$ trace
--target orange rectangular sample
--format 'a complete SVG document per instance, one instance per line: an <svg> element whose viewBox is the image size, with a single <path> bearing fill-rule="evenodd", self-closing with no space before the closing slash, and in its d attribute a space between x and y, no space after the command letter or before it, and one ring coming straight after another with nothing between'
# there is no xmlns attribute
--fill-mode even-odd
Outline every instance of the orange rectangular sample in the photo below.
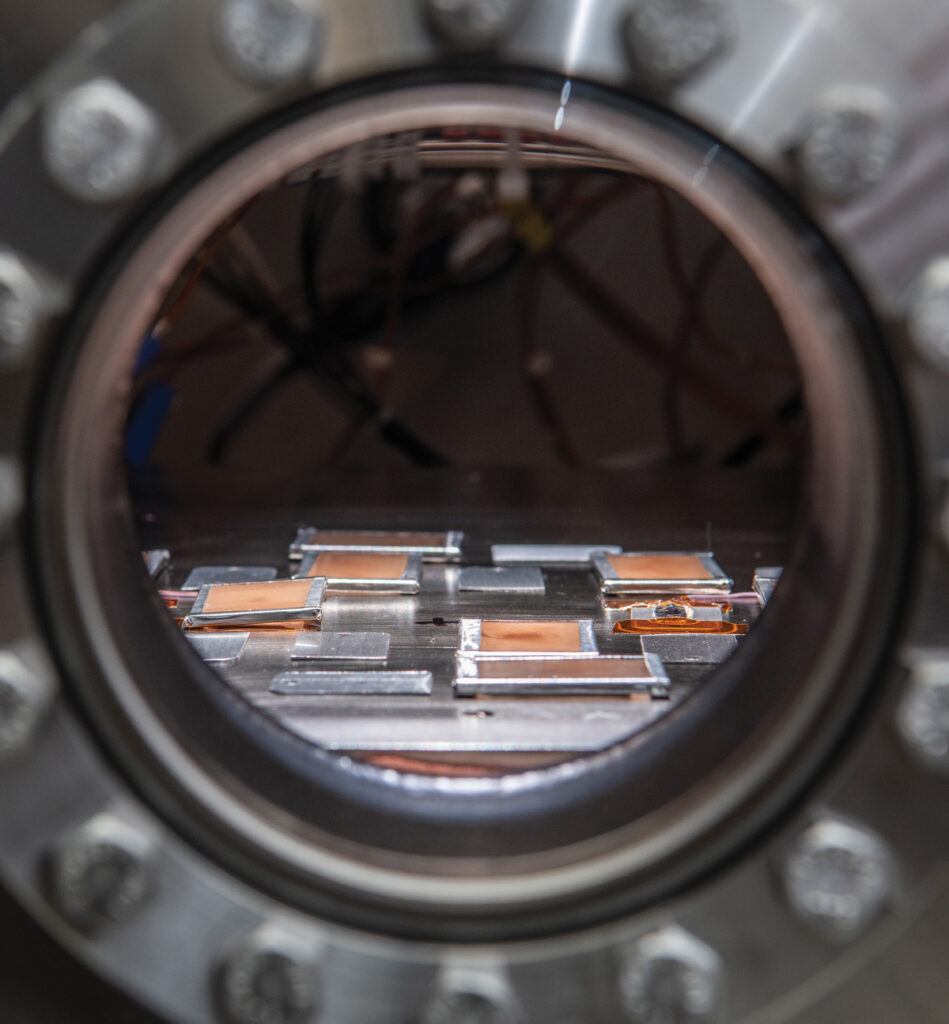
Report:
<svg viewBox="0 0 949 1024"><path fill-rule="evenodd" d="M329 581L351 579L399 579L406 571L408 564L408 554L383 554L336 552L321 552L307 571L307 577L324 576Z"/></svg>
<svg viewBox="0 0 949 1024"><path fill-rule="evenodd" d="M302 579L248 584L220 584L210 586L202 609L202 614L215 614L245 611L270 611L282 609L305 608L308 593L311 585L311 579Z"/></svg>
<svg viewBox="0 0 949 1024"><path fill-rule="evenodd" d="M581 641L579 621L482 621L480 651L491 652L581 652Z"/></svg>
<svg viewBox="0 0 949 1024"><path fill-rule="evenodd" d="M653 580L690 580L713 579L712 575L701 559L696 554L660 554L637 553L631 554L605 555L606 560L621 579L646 582Z"/></svg>
<svg viewBox="0 0 949 1024"><path fill-rule="evenodd" d="M501 659L479 662L478 677L482 679L506 679L559 678L583 679L588 678L650 678L652 674L644 659L629 659L589 658L575 659L560 659L531 660L527 659Z"/></svg>

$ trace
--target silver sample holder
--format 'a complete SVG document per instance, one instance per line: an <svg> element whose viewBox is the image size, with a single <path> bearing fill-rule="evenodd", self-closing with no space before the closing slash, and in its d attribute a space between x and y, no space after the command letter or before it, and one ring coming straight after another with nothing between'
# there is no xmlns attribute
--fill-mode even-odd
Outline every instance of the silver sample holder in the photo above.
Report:
<svg viewBox="0 0 949 1024"><path fill-rule="evenodd" d="M188 628L209 625L263 624L274 622L301 620L320 621L322 614L322 602L327 581L321 577L313 578L310 586L305 592L304 602L285 607L257 609L250 608L222 611L204 611L211 591L216 587L223 586L234 589L245 588L275 587L281 584L298 581L279 580L260 583L214 584L201 586L190 613L183 619L183 627Z"/></svg>
<svg viewBox="0 0 949 1024"><path fill-rule="evenodd" d="M751 587L761 600L762 604L766 604L770 599L781 578L783 571L781 567L760 567L755 570Z"/></svg>
<svg viewBox="0 0 949 1024"><path fill-rule="evenodd" d="M416 554L426 561L442 562L455 561L461 558L462 531L379 531L333 530L314 527L300 528L289 548L290 561L298 561L308 554L316 552L356 552L382 554Z"/></svg>
<svg viewBox="0 0 949 1024"><path fill-rule="evenodd" d="M492 560L497 565L507 565L512 564L580 567L589 565L593 554L598 551L616 555L623 550L617 545L595 544L496 544L491 546Z"/></svg>
<svg viewBox="0 0 949 1024"><path fill-rule="evenodd" d="M597 647L592 619L570 620L546 620L534 619L526 620L461 618L459 625L459 651L469 653L478 658L504 658L516 654L533 654L552 653L564 657L578 657L585 654L597 653ZM527 646L520 650L515 647L500 650L483 650L483 626L486 622L519 627L555 625L577 625L578 648L573 650L568 647L561 649L538 648Z"/></svg>
<svg viewBox="0 0 949 1024"><path fill-rule="evenodd" d="M456 655L456 675L453 686L457 696L626 696L644 694L654 698L668 698L669 680L659 656L650 653L645 655L598 655L570 658L554 655L539 655L489 659L481 659L463 654Z"/></svg>
<svg viewBox="0 0 949 1024"><path fill-rule="evenodd" d="M699 592L728 593L734 583L716 562L711 552L660 551L652 552L595 552L590 558L600 583L601 592L606 596L642 593L676 593ZM617 554L621 557L664 558L687 557L697 559L707 574L693 577L674 576L632 577L621 575L608 559L607 554Z"/></svg>
<svg viewBox="0 0 949 1024"><path fill-rule="evenodd" d="M207 585L229 583L262 582L274 580L277 576L277 569L273 567L253 566L196 566L191 571L179 589L183 591L198 591L202 586Z"/></svg>
<svg viewBox="0 0 949 1024"><path fill-rule="evenodd" d="M407 554L404 571L397 577L371 577L329 574L319 578L326 578L327 590L333 592L348 591L357 592L364 591L412 595L419 592L421 571L421 554ZM307 577L320 555L328 552L311 552L303 556L298 573L298 577ZM332 552L335 554L357 556L364 555L400 554L393 552L369 551Z"/></svg>

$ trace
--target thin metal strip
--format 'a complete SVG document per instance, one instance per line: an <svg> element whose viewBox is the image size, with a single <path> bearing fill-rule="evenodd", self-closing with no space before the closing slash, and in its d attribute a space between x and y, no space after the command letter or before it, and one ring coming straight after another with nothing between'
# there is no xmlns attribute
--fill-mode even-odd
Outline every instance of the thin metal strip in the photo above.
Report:
<svg viewBox="0 0 949 1024"><path fill-rule="evenodd" d="M325 671L313 670L283 672L274 677L269 688L271 693L282 695L311 696L398 696L427 696L431 694L433 685L432 673L428 671Z"/></svg>
<svg viewBox="0 0 949 1024"><path fill-rule="evenodd" d="M457 561L461 556L461 547L464 535L462 531L450 530L444 533L445 540L443 545L414 544L409 541L403 544L379 544L372 541L373 533L381 537L390 531L348 531L354 534L362 534L366 537L365 543L354 543L342 545L321 544L314 541L314 537L320 531L315 527L305 527L298 530L295 538L289 548L289 556L292 562L300 560L308 553L335 552L390 554L419 554L424 561L437 562L448 562ZM411 532L406 532L407 537L411 537ZM429 531L434 534L440 531Z"/></svg>
<svg viewBox="0 0 949 1024"><path fill-rule="evenodd" d="M508 659L522 666L530 666L537 674L525 675L483 675L487 661L460 655L457 659L453 688L458 696L504 696L527 697L550 696L624 696L644 694L657 698L668 697L669 680L659 658L654 655L594 655L585 659L552 657ZM564 661L581 668L583 674L557 675L555 667ZM623 676L607 674L605 670L617 666L644 670L642 674ZM504 664L499 658L491 664ZM550 670L546 675L545 666Z"/></svg>

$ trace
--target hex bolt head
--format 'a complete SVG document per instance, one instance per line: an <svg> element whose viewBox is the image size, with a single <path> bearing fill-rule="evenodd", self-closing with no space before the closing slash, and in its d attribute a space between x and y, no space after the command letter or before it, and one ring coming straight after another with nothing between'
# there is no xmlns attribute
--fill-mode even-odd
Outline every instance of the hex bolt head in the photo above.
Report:
<svg viewBox="0 0 949 1024"><path fill-rule="evenodd" d="M418 1019L418 1024L516 1024L520 1019L516 1004L505 977L499 971L491 969L448 968L439 978L435 988Z"/></svg>
<svg viewBox="0 0 949 1024"><path fill-rule="evenodd" d="M632 64L637 74L653 85L671 87L684 82L704 67L725 48L733 33L732 20L720 0L638 0L630 8L624 20L623 31Z"/></svg>
<svg viewBox="0 0 949 1024"><path fill-rule="evenodd" d="M785 893L791 909L802 921L833 939L846 941L857 937L879 916L892 895L894 871L890 853L880 837L869 831L834 818L823 818L805 829L793 842L785 854L781 870Z"/></svg>
<svg viewBox="0 0 949 1024"><path fill-rule="evenodd" d="M949 651L944 659L919 660L911 667L904 694L898 706L896 718L898 731L910 752L926 766L937 771L949 773Z"/></svg>
<svg viewBox="0 0 949 1024"><path fill-rule="evenodd" d="M219 8L217 35L221 50L227 62L235 73L250 84L267 87L288 83L301 78L316 65L325 31L323 15L315 0L223 0Z"/></svg>
<svg viewBox="0 0 949 1024"><path fill-rule="evenodd" d="M498 43L504 36L514 28L524 9L524 0L424 0L427 17L434 30L445 42L463 49L476 49L487 48Z"/></svg>
<svg viewBox="0 0 949 1024"><path fill-rule="evenodd" d="M935 259L926 267L909 289L908 305L906 323L909 335L921 356L931 365L942 372L949 373L949 256L942 256Z"/></svg>
<svg viewBox="0 0 949 1024"><path fill-rule="evenodd" d="M85 930L95 930L130 920L146 901L153 889L154 871L152 843L140 830L109 813L101 813L65 837L50 854L48 870L51 899L59 911L74 925Z"/></svg>
<svg viewBox="0 0 949 1024"><path fill-rule="evenodd" d="M34 275L17 255L9 250L0 250L0 362L5 363L15 362L29 347L36 337L42 312L43 296L41 286Z"/></svg>
<svg viewBox="0 0 949 1024"><path fill-rule="evenodd" d="M0 651L0 758L5 759L17 755L29 745L51 701L52 687L49 680L34 673L15 653L8 651Z"/></svg>
<svg viewBox="0 0 949 1024"><path fill-rule="evenodd" d="M157 116L120 84L108 78L99 78L75 87L50 102L46 108L42 141L45 164L51 176L68 193L82 200L99 203L119 201L130 197L143 188L152 176L161 151L162 133Z"/></svg>
<svg viewBox="0 0 949 1024"><path fill-rule="evenodd" d="M800 172L807 186L830 199L840 201L855 198L883 181L893 169L902 147L903 137L898 110L885 96L871 89L841 88L829 91L822 97L806 119L794 152Z"/></svg>
<svg viewBox="0 0 949 1024"><path fill-rule="evenodd" d="M625 1018L635 1024L695 1024L713 1020L718 1003L721 963L719 956L707 945L680 927L671 925L641 937L626 953L620 971L620 998Z"/></svg>
<svg viewBox="0 0 949 1024"><path fill-rule="evenodd" d="M226 957L217 976L216 993L219 1017L226 1024L307 1024L315 1019L320 1006L321 994L319 962L315 950L308 944L276 924L265 924L245 938Z"/></svg>

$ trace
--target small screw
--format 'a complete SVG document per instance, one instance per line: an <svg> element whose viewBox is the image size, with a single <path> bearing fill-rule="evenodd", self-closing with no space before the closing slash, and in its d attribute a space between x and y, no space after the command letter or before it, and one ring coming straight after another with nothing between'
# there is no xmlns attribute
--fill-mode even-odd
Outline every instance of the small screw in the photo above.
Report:
<svg viewBox="0 0 949 1024"><path fill-rule="evenodd" d="M524 9L524 0L424 0L429 20L434 29L446 42L465 49L487 48L495 44L514 28Z"/></svg>
<svg viewBox="0 0 949 1024"><path fill-rule="evenodd" d="M640 938L626 955L620 974L620 992L623 1009L627 1019L638 1024L645 1021L661 1023L691 1024L710 1020L716 1009L721 971L720 958L711 948L678 926L668 926Z"/></svg>
<svg viewBox="0 0 949 1024"><path fill-rule="evenodd" d="M911 668L905 691L897 710L897 727L902 738L911 752L928 767L943 772L949 772L949 653L945 659L918 660Z"/></svg>
<svg viewBox="0 0 949 1024"><path fill-rule="evenodd" d="M891 896L893 868L888 850L877 835L834 818L825 818L811 825L798 836L785 855L782 867L784 888L790 907L801 920L835 939L848 940L861 933L882 911Z"/></svg>
<svg viewBox="0 0 949 1024"><path fill-rule="evenodd" d="M143 187L153 172L161 142L161 131L156 116L116 81L100 78L75 87L51 102L46 112L43 136L43 152L48 170L61 187L77 198L93 202L110 202L128 198Z"/></svg>
<svg viewBox="0 0 949 1024"><path fill-rule="evenodd" d="M95 817L64 838L49 856L49 879L52 901L62 914L77 927L90 930L129 920L146 900L153 888L152 844L139 830L109 813L103 813Z"/></svg>
<svg viewBox="0 0 949 1024"><path fill-rule="evenodd" d="M290 82L303 76L315 65L323 41L324 25L322 13L314 0L224 0L220 7L217 29L218 39L225 58L238 75L252 84L263 86L273 86Z"/></svg>
<svg viewBox="0 0 949 1024"><path fill-rule="evenodd" d="M36 338L41 312L42 290L36 278L17 255L8 250L0 250L0 361L7 363L15 361Z"/></svg>
<svg viewBox="0 0 949 1024"><path fill-rule="evenodd" d="M432 995L419 1018L419 1024L516 1024L520 1018L505 977L496 970L451 968L442 974Z"/></svg>
<svg viewBox="0 0 949 1024"><path fill-rule="evenodd" d="M225 959L217 979L217 1000L220 1018L227 1024L304 1024L314 1019L320 1004L320 977L318 960L314 951L307 943L275 924L265 924L245 938Z"/></svg>
<svg viewBox="0 0 949 1024"><path fill-rule="evenodd" d="M30 742L51 701L52 694L49 682L36 674L26 666L19 656L10 651L0 651L0 758L12 757L22 751Z"/></svg>
<svg viewBox="0 0 949 1024"><path fill-rule="evenodd" d="M658 86L673 86L683 82L695 74L725 47L734 32L732 22L720 0L638 0L629 10L624 23L624 33L631 60L637 73Z"/></svg>
<svg viewBox="0 0 949 1024"><path fill-rule="evenodd" d="M886 97L870 89L837 88L825 94L806 120L794 152L802 175L808 186L831 199L844 200L856 197L884 180L891 170L901 149L902 135L898 111Z"/></svg>
<svg viewBox="0 0 949 1024"><path fill-rule="evenodd" d="M921 355L933 366L943 372L949 372L949 255L933 259L911 287L908 303L907 328L910 337Z"/></svg>

